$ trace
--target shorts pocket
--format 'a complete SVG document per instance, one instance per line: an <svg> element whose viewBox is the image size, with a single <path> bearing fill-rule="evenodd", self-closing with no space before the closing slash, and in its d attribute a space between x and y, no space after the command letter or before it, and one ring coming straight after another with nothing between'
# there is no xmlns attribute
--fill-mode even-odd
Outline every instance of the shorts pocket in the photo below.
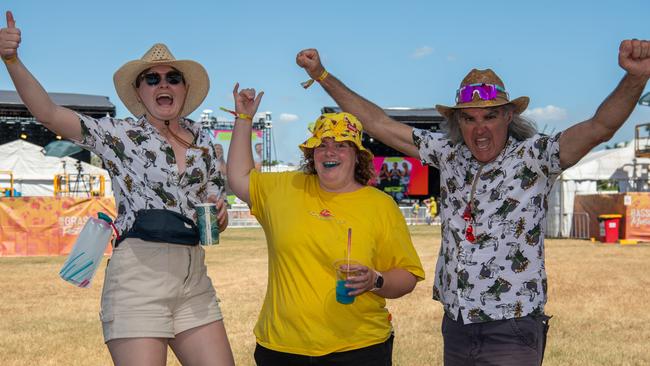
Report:
<svg viewBox="0 0 650 366"><path fill-rule="evenodd" d="M112 276L109 272L109 268L114 267L114 262L109 259L106 266L105 271L104 283L102 288L100 308L99 317L102 322L110 322L114 320L113 296L115 282Z"/></svg>

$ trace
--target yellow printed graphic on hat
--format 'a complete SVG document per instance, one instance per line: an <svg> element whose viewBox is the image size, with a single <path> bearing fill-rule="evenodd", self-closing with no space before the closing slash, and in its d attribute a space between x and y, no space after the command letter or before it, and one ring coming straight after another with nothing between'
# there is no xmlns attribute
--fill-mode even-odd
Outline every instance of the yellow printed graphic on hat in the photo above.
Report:
<svg viewBox="0 0 650 366"><path fill-rule="evenodd" d="M363 147L361 140L363 129L362 125L354 115L344 112L339 113L326 113L320 116L316 121L314 127L310 129L313 135L303 143L298 146L303 150L308 149L312 149L322 144L322 139L329 137L338 142L347 141L353 142L359 150L370 154L370 152Z"/></svg>

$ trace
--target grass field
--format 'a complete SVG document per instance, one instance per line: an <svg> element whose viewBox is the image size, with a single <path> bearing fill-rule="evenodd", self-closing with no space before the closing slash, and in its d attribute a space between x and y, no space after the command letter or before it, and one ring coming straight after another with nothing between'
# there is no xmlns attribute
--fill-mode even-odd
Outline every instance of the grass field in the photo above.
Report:
<svg viewBox="0 0 650 366"><path fill-rule="evenodd" d="M547 240L547 269L549 280L549 300L546 311L553 316L544 365L650 365L650 244L624 246L569 240ZM103 265L90 289L79 289L61 280L57 274L66 257L24 257L20 258L0 258L0 365L111 365L110 357L103 343L98 315ZM252 355L254 344L253 327L265 293L266 277L266 251L262 229L229 229L223 234L220 246L208 248L206 258L210 275L219 295L229 337L234 352L237 365L254 365ZM396 337L394 351L394 364L406 366L442 365L442 343L440 328L442 312L440 304L431 300L431 287L440 238L438 227L418 226L411 229L413 240L425 267L427 279L419 284L413 293L401 299L389 301L388 305L393 315ZM170 352L167 365L179 364Z"/></svg>

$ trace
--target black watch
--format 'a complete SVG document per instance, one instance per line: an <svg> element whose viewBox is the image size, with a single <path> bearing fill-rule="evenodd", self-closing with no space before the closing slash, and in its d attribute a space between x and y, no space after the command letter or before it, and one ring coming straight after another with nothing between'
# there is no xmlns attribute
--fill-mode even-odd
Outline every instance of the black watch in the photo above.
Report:
<svg viewBox="0 0 650 366"><path fill-rule="evenodd" d="M375 270L376 278L374 285L374 287L369 291L376 291L380 290L383 286L384 284L384 280L383 276L380 272Z"/></svg>

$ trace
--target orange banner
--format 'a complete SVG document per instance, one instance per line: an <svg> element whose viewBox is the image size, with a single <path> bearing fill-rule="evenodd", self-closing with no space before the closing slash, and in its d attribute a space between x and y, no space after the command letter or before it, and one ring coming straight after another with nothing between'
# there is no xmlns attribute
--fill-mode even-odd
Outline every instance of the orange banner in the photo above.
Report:
<svg viewBox="0 0 650 366"><path fill-rule="evenodd" d="M67 255L72 249L78 235L90 216L97 217L97 212L103 212L115 219L116 213L114 198L44 197L20 197L10 198L2 197L0 201L0 256ZM107 253L111 250L109 245Z"/></svg>
<svg viewBox="0 0 650 366"><path fill-rule="evenodd" d="M646 242L650 242L650 192L627 192L627 193L576 195L574 203L574 212L587 212L590 217L590 230L591 236L598 238L600 232L598 216L603 215L619 214L623 216L620 221L619 239L632 239Z"/></svg>

